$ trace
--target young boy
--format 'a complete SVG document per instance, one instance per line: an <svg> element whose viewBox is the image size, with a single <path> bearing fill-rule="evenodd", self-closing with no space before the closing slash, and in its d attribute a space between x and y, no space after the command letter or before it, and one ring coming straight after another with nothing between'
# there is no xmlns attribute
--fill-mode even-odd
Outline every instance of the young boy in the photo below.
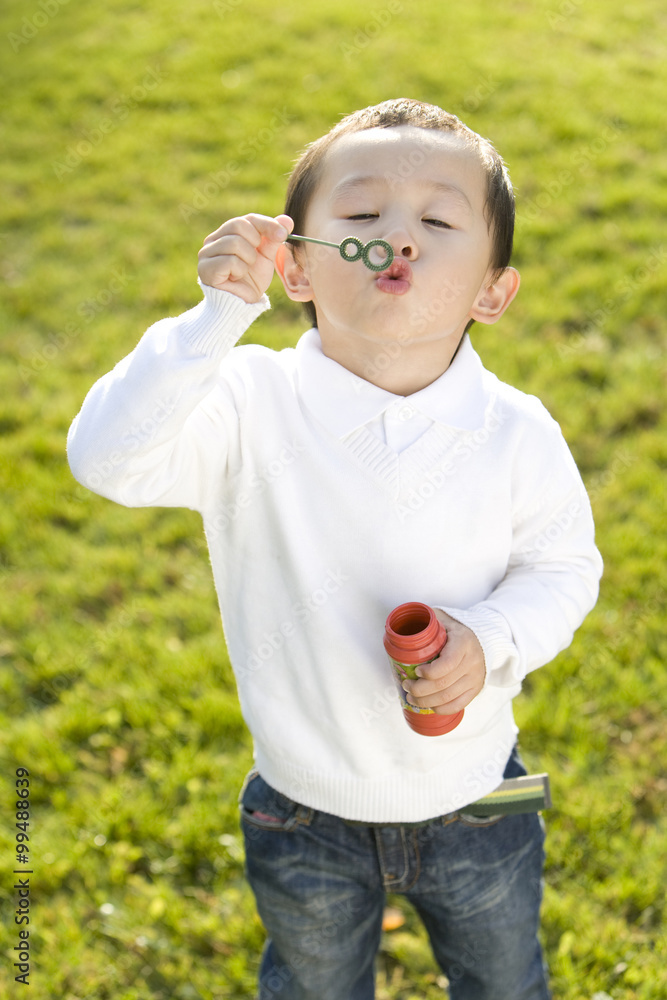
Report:
<svg viewBox="0 0 667 1000"><path fill-rule="evenodd" d="M422 918L454 1000L535 1000L549 996L538 937L544 833L537 813L476 820L464 808L524 770L516 750L512 703L525 675L563 650L596 599L601 566L585 489L558 427L538 401L500 382L483 367L466 334L472 322L495 324L516 295L520 277L510 265L514 211L512 188L502 161L491 145L438 107L398 99L352 114L306 150L291 175L285 215L235 217L206 238L198 260L204 301L183 315L154 324L129 356L92 388L69 434L69 459L78 481L121 504L186 506L202 513L239 701L254 740L255 762L241 797L248 874L268 936L260 973L260 997L288 1000L371 1000L386 891L405 893ZM445 736L422 737L406 725L382 643L387 612L408 600L432 605L449 636L442 653L405 686L411 704L446 715L465 709L462 724ZM289 297L306 304L313 325L292 350L232 345L269 303L265 294L276 268ZM343 259L335 247L286 243L291 232L338 244L348 236L389 241L395 255L392 265L379 272Z"/></svg>

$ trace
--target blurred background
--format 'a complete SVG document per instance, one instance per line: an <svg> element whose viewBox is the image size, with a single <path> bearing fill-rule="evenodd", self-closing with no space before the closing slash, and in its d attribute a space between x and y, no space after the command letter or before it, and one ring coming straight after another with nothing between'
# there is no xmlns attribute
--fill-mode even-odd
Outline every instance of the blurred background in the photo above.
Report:
<svg viewBox="0 0 667 1000"><path fill-rule="evenodd" d="M544 402L563 428L589 489L606 568L600 600L568 651L530 677L515 706L528 766L551 774L555 808L549 811L543 931L556 1000L656 1000L667 996L665 931L667 744L665 733L665 366L667 161L665 151L667 12L660 0L512 0L492 6L478 0L282 3L259 0L109 0L84 4L61 0L5 0L0 12L2 57L0 420L0 764L0 994L28 996L15 968L18 852L30 858L30 996L36 1000L215 1000L253 997L263 932L245 881L236 800L252 756L226 654L200 518L190 511L127 510L88 493L71 478L65 456L65 434L90 385L132 349L149 324L197 304L196 255L205 235L236 213L280 213L288 174L298 151L350 111L399 95L439 104L491 140L505 157L518 194L515 264L523 274L520 296L498 326L473 328L472 339L488 368ZM447 989L413 913L398 896L378 961L378 1000L442 997ZM273 283L272 307L243 338L277 348L293 345L305 327L301 312ZM16 769L29 770L30 827L16 827Z"/></svg>

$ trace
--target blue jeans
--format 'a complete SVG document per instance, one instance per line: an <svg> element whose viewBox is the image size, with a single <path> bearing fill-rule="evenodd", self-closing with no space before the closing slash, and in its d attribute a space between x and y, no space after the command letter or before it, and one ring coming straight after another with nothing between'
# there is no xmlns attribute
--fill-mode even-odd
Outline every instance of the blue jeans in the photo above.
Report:
<svg viewBox="0 0 667 1000"><path fill-rule="evenodd" d="M424 824L384 825L354 824L297 803L272 789L254 769L247 777L240 799L246 854L246 870L268 938L261 963L259 999L268 1000L371 1000L374 996L374 962L380 942L386 892L404 894L418 912L426 928L436 960L449 981L451 1000L549 1000L549 993L538 935L543 860L543 825L537 813L479 819L451 813ZM515 747L503 776L515 777L526 773Z"/></svg>

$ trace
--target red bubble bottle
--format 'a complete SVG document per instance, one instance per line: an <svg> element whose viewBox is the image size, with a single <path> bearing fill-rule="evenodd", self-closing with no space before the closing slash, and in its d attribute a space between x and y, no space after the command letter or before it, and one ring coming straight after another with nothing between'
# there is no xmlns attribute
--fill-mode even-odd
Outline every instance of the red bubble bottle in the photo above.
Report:
<svg viewBox="0 0 667 1000"><path fill-rule="evenodd" d="M432 709L419 708L408 703L401 683L407 678L416 680L415 666L431 661L437 657L447 641L447 632L436 616L432 608L422 603L410 602L396 607L387 617L385 629L384 645L393 667L405 718L412 729L421 735L438 736L449 732L458 726L464 715L463 710L451 715L436 714Z"/></svg>

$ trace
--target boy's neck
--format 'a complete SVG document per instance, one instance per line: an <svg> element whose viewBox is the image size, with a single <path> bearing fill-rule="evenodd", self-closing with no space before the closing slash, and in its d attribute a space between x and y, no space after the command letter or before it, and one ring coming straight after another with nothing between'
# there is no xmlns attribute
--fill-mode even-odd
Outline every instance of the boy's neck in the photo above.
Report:
<svg viewBox="0 0 667 1000"><path fill-rule="evenodd" d="M465 336L465 331L457 340L449 338L435 342L405 345L390 343L385 346L378 344L365 345L356 341L351 350L349 345L338 338L331 340L321 335L323 353L356 376L369 382L386 391L399 396L409 396L432 384L449 368Z"/></svg>

